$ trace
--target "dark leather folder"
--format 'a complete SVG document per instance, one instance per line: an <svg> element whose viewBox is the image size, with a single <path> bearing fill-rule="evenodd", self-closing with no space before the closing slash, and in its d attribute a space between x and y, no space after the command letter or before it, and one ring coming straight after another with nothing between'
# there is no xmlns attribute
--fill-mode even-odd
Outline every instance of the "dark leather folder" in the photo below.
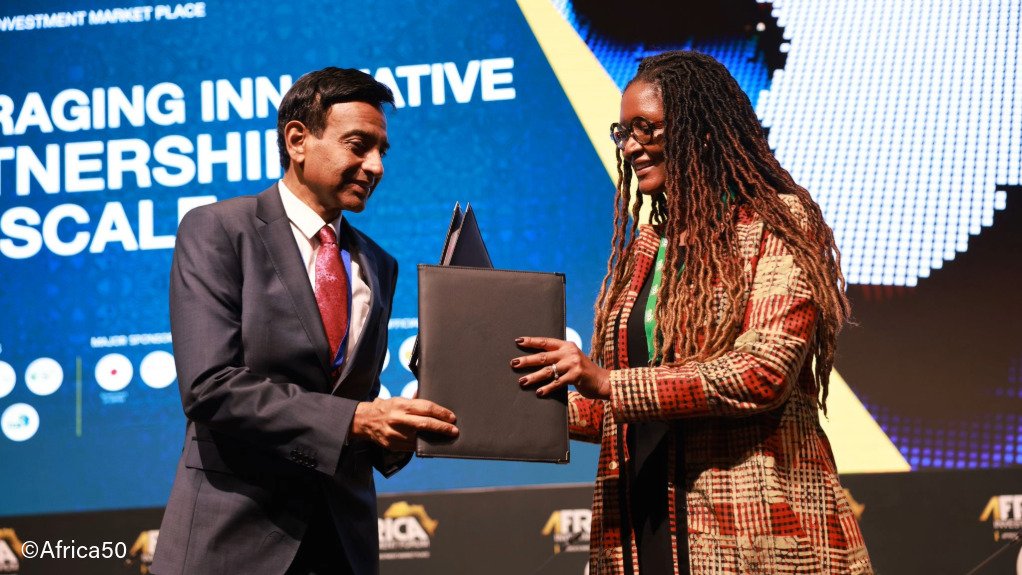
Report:
<svg viewBox="0 0 1022 575"><path fill-rule="evenodd" d="M473 210L470 204L467 204L464 213L460 211L460 206L456 203L451 223L445 242L440 265L488 268L493 267Z"/></svg>
<svg viewBox="0 0 1022 575"><path fill-rule="evenodd" d="M492 268L492 264L473 210L470 204L466 204L466 209L462 212L460 205L456 202L441 254L440 265ZM420 343L417 337L413 347L408 366L413 375L418 379L419 371Z"/></svg>
<svg viewBox="0 0 1022 575"><path fill-rule="evenodd" d="M420 344L419 397L433 401L456 412L460 436L452 440L420 433L416 450L417 456L532 461L566 463L569 459L567 420L567 391L563 389L545 398L537 398L534 388L522 389L517 382L524 372L510 368L510 359L529 353L515 345L515 338L528 335L563 339L565 331L565 279L563 274L513 271L477 268L419 265L419 340Z"/></svg>

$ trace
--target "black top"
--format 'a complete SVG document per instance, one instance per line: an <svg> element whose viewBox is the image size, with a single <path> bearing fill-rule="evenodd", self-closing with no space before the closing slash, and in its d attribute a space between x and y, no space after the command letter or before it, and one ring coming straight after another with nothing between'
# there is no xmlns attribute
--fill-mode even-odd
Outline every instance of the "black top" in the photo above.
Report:
<svg viewBox="0 0 1022 575"><path fill-rule="evenodd" d="M673 565L668 498L668 455L670 427L665 421L630 423L626 439L631 459L628 469L630 521L636 542L641 575L673 575ZM651 271L641 289L627 324L628 367L650 367L644 317L654 273ZM677 513L680 573L688 573L687 548L687 516L684 503L684 488L679 485ZM683 467L680 449L675 458L679 472Z"/></svg>

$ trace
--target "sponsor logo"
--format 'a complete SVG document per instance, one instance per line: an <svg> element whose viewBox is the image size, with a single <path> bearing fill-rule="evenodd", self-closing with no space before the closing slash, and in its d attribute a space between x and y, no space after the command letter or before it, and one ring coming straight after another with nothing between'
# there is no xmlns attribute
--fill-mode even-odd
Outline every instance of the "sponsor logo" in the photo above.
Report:
<svg viewBox="0 0 1022 575"><path fill-rule="evenodd" d="M31 405L23 403L16 403L7 407L0 415L0 429L7 438L16 442L26 441L34 436L39 429L40 419L38 412Z"/></svg>
<svg viewBox="0 0 1022 575"><path fill-rule="evenodd" d="M392 504L378 520L380 555L380 560L399 559L424 559L430 557L431 538L436 534L438 522L430 517L423 505L409 503L405 501L399 501Z"/></svg>
<svg viewBox="0 0 1022 575"><path fill-rule="evenodd" d="M13 528L0 528L0 574L12 574L17 573L20 569L20 564L22 544L15 532Z"/></svg>
<svg viewBox="0 0 1022 575"><path fill-rule="evenodd" d="M46 396L50 395L58 390L63 382L64 374L63 369L57 361L51 358L42 357L35 360L30 363L26 369L25 376L25 383L29 390L36 395L42 396Z"/></svg>
<svg viewBox="0 0 1022 575"><path fill-rule="evenodd" d="M590 509L561 509L553 512L541 531L542 535L552 537L554 545L554 553L569 552L587 552L589 548L592 513Z"/></svg>
<svg viewBox="0 0 1022 575"><path fill-rule="evenodd" d="M865 504L858 503L849 489L845 488L843 490L848 501L851 510L856 520L860 522L865 508Z"/></svg>
<svg viewBox="0 0 1022 575"><path fill-rule="evenodd" d="M159 350L148 353L143 359L140 365L139 372L140 377L143 383L149 387L155 389L162 389L169 386L176 380L177 376L173 355L163 350Z"/></svg>
<svg viewBox="0 0 1022 575"><path fill-rule="evenodd" d="M0 361L0 398L7 396L14 389L16 382L16 373L12 366L6 362Z"/></svg>
<svg viewBox="0 0 1022 575"><path fill-rule="evenodd" d="M418 391L418 385L419 385L417 380L412 380L403 387L401 393L401 397L410 399L414 399Z"/></svg>
<svg viewBox="0 0 1022 575"><path fill-rule="evenodd" d="M999 495L991 497L978 519L982 522L991 521L994 541L1017 539L1022 528L1022 495L1016 494L1014 495Z"/></svg>
<svg viewBox="0 0 1022 575"><path fill-rule="evenodd" d="M153 559L159 533L159 529L155 529L141 532L129 551L128 557L125 561L128 567L133 568L137 567L139 575L148 575Z"/></svg>
<svg viewBox="0 0 1022 575"><path fill-rule="evenodd" d="M411 360L417 335L413 335L406 338L401 344L399 348L399 358L401 366L408 371L411 371L409 364Z"/></svg>
<svg viewBox="0 0 1022 575"><path fill-rule="evenodd" d="M130 360L124 355L115 353L111 353L104 356L98 361L95 367L95 378L98 385L104 390L110 392L117 392L122 390L129 385L134 375L134 368Z"/></svg>

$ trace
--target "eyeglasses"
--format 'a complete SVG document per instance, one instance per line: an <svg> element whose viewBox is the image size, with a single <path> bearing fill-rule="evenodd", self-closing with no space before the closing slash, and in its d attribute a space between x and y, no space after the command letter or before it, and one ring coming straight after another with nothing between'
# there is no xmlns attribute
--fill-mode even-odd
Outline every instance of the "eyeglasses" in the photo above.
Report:
<svg viewBox="0 0 1022 575"><path fill-rule="evenodd" d="M653 122L641 117L635 117L627 126L619 123L613 123L610 128L610 136L618 148L623 150L629 137L633 138L641 145L646 145L652 142L655 130L665 127L665 121Z"/></svg>

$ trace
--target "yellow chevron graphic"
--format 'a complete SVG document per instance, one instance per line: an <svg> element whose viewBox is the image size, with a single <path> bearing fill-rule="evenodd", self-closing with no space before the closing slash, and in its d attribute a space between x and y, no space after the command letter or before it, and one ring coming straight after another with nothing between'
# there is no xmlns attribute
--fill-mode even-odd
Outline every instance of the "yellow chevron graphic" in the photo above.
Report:
<svg viewBox="0 0 1022 575"><path fill-rule="evenodd" d="M585 43L549 0L518 0L518 5L523 14L611 180L616 184L617 176L614 148L609 142L608 127L619 116L620 91ZM839 471L847 473L910 471L909 464L836 371L831 374L828 404L829 417L821 421L834 449Z"/></svg>
<svg viewBox="0 0 1022 575"><path fill-rule="evenodd" d="M839 473L857 473L911 471L910 465L873 418L837 371L833 370L831 374L828 401L828 417L821 419L821 423L831 443L837 462Z"/></svg>
<svg viewBox="0 0 1022 575"><path fill-rule="evenodd" d="M612 79L576 32L548 0L518 0L518 4L591 142L612 181L617 184L615 149L609 138L609 126L619 118L621 92Z"/></svg>

